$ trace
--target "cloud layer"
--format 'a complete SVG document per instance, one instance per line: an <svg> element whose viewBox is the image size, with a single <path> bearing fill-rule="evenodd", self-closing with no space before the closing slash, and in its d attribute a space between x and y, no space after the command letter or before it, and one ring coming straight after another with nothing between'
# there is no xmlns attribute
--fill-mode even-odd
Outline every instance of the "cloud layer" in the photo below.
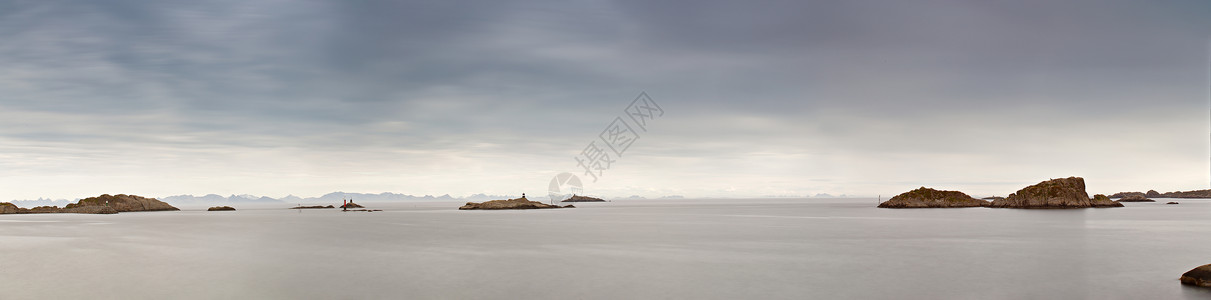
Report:
<svg viewBox="0 0 1211 300"><path fill-rule="evenodd" d="M668 111L587 192L611 197L634 194L739 197L812 194L889 195L924 185L1000 196L1049 177L1085 176L1092 191L1206 189L1208 182L1209 45L1211 5L1198 1L990 1L704 1L691 5L661 1L100 1L8 1L0 4L0 199L88 197L99 193L317 195L335 191L451 195L543 193L552 175L577 171L573 158L643 90Z"/></svg>

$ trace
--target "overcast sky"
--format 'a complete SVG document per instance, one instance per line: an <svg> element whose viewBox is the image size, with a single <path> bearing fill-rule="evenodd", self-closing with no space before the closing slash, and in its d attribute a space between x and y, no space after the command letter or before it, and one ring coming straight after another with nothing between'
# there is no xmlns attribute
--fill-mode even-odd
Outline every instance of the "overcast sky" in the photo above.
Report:
<svg viewBox="0 0 1211 300"><path fill-rule="evenodd" d="M0 199L73 198L122 193L159 197L180 194L318 195L332 191L425 194L545 194L551 177L566 171L581 176L587 194L609 196L745 197L826 193L886 197L921 186L964 191L976 195L1004 195L1048 178L1084 176L1091 193L1155 189L1163 191L1209 188L1209 52L1211 5L1208 1L955 1L284 1L0 0ZM607 128L644 91L666 112L637 131L639 138L593 182L574 159Z"/></svg>

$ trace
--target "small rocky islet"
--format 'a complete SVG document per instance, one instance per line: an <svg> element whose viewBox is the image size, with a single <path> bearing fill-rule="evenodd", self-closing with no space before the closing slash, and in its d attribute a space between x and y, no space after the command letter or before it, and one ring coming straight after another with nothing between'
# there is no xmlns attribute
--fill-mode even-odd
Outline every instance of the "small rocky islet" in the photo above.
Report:
<svg viewBox="0 0 1211 300"><path fill-rule="evenodd" d="M181 210L157 199L138 196L121 194L115 195L104 194L100 196L82 199L75 203L66 205L62 208L55 206L42 206L29 209L21 208L13 204L5 202L0 202L0 214L28 214L51 213L72 213L95 214L115 214L121 212L156 211L178 211Z"/></svg>
<svg viewBox="0 0 1211 300"><path fill-rule="evenodd" d="M230 206L214 206L216 207L211 207L206 210L208 211L235 211L236 209Z"/></svg>
<svg viewBox="0 0 1211 300"><path fill-rule="evenodd" d="M576 195L574 193L572 196L567 199L560 201L563 202L605 202L607 201L600 198Z"/></svg>
<svg viewBox="0 0 1211 300"><path fill-rule="evenodd" d="M1107 196L1099 194L1090 198L1085 189L1084 179L1080 177L1063 178L1047 180L1024 188L1003 198L997 197L990 201L973 198L962 192L937 190L923 187L896 196L878 205L882 208L947 208L970 207L1013 208L1079 208L1102 207L1124 207L1121 203L1110 200Z"/></svg>

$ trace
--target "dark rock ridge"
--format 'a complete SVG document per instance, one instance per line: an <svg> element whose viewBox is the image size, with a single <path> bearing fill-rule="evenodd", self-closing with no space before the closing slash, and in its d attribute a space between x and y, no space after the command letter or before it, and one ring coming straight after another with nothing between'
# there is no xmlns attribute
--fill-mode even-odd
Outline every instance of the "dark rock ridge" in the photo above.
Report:
<svg viewBox="0 0 1211 300"><path fill-rule="evenodd" d="M458 208L461 210L490 210L513 209L535 209L558 208L563 208L556 205L552 205L534 201L530 201L525 197L505 200L495 200L487 201L482 203L468 202L463 206ZM568 208L573 208L569 204Z"/></svg>
<svg viewBox="0 0 1211 300"><path fill-rule="evenodd" d="M1182 284L1206 287L1211 287L1211 264L1207 264L1195 268L1185 273L1180 277L1180 281Z"/></svg>
<svg viewBox="0 0 1211 300"><path fill-rule="evenodd" d="M1180 204L1177 202L1168 202L1165 204Z"/></svg>
<svg viewBox="0 0 1211 300"><path fill-rule="evenodd" d="M336 207L332 205L322 206L317 205L315 206L299 206L291 208L292 209L327 209L336 208Z"/></svg>
<svg viewBox="0 0 1211 300"><path fill-rule="evenodd" d="M881 208L947 208L970 207L985 207L990 205L989 201L975 199L964 193L957 191L951 191L937 190L924 187L900 194L878 205Z"/></svg>
<svg viewBox="0 0 1211 300"><path fill-rule="evenodd" d="M210 207L207 211L235 211L236 209L230 206L218 206L214 207Z"/></svg>
<svg viewBox="0 0 1211 300"><path fill-rule="evenodd" d="M101 196L82 199L75 203L68 204L62 208L54 206L41 206L29 209L20 208L10 203L0 203L0 214L26 214L49 213L73 213L96 214L114 214L120 212L147 211L177 211L177 208L155 199L123 194L111 195L106 194Z"/></svg>
<svg viewBox="0 0 1211 300"><path fill-rule="evenodd" d="M560 201L563 202L605 202L605 200L598 198L583 196L581 196L573 194L570 198Z"/></svg>
<svg viewBox="0 0 1211 300"><path fill-rule="evenodd" d="M1155 202L1155 200L1150 199L1146 198L1143 194L1132 194L1121 198L1118 202Z"/></svg>
<svg viewBox="0 0 1211 300"><path fill-rule="evenodd" d="M1068 177L1070 178L1053 179L1029 186L1009 195L1006 199L993 201L990 207L1001 208L1078 208L1101 207L1122 207L1123 204L1112 201L1105 195L1097 195L1091 200L1085 189L1085 184L1083 178L1077 177Z"/></svg>

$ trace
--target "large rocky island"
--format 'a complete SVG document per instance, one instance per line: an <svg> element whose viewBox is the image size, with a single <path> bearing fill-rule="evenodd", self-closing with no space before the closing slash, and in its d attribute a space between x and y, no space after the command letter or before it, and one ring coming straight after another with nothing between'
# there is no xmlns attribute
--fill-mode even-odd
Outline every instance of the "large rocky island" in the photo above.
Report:
<svg viewBox="0 0 1211 300"><path fill-rule="evenodd" d="M1070 177L1058 179L1051 179L1022 189L1010 195L1003 200L992 201L991 207L998 208L1079 208L1102 207L1124 207L1122 203L1111 201L1107 196L1099 194L1090 199L1086 191L1084 179L1080 177Z"/></svg>
<svg viewBox="0 0 1211 300"><path fill-rule="evenodd" d="M990 201L976 199L964 193L957 191L936 190L931 188L921 187L895 196L877 206L881 208L947 208L970 207L985 207L990 205Z"/></svg>
<svg viewBox="0 0 1211 300"><path fill-rule="evenodd" d="M529 200L524 196L519 198L504 200L495 200L487 201L482 203L468 202L463 206L458 208L461 210L491 210L514 209L535 209L558 208L569 208L574 207L570 205L562 207Z"/></svg>
<svg viewBox="0 0 1211 300"><path fill-rule="evenodd" d="M152 211L178 211L179 209L156 199L124 194L112 195L105 194L100 196L82 199L75 203L65 205L62 209L55 206L41 206L30 209L20 208L10 203L0 203L0 214L25 214L48 213L75 213L98 214L113 214L121 212Z"/></svg>

